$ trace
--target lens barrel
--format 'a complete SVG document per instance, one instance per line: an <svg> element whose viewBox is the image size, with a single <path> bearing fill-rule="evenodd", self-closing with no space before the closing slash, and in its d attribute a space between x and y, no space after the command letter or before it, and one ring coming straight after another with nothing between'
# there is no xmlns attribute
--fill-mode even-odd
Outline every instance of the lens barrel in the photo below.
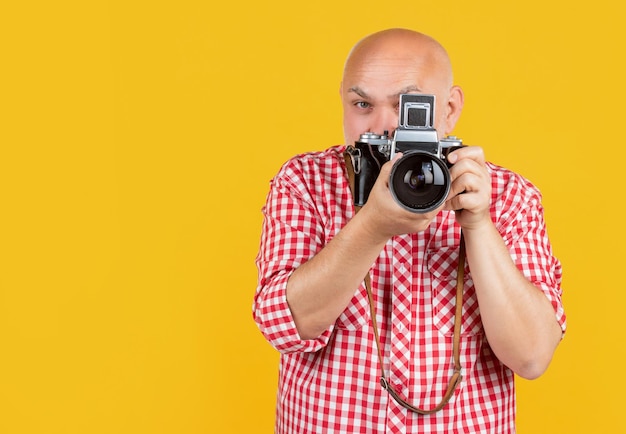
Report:
<svg viewBox="0 0 626 434"><path fill-rule="evenodd" d="M403 208L416 213L424 213L434 210L444 202L450 190L450 175L446 164L435 156L426 152L416 151L406 153L394 164L390 176L390 189L394 198Z"/></svg>

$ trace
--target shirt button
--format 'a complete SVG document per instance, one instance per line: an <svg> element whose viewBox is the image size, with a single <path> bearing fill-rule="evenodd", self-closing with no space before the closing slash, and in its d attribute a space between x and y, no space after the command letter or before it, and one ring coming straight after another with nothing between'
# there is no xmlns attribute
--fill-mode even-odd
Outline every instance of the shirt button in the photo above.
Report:
<svg viewBox="0 0 626 434"><path fill-rule="evenodd" d="M402 322L397 322L395 325L395 327L398 333L405 334L407 330L405 324Z"/></svg>

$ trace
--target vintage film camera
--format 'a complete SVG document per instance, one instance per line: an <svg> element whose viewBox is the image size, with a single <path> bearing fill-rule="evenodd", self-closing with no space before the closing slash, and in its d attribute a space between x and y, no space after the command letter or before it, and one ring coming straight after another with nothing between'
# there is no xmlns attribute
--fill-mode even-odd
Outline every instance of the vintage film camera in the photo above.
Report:
<svg viewBox="0 0 626 434"><path fill-rule="evenodd" d="M435 99L434 95L416 94L401 94L400 98L399 113L399 125L392 139L388 138L388 132L380 135L369 132L362 134L354 146L347 148L353 163L355 175L354 198L355 205L360 206L364 205L384 163L392 159L397 152L404 154L394 165L391 172L389 186L393 197L403 208L416 213L424 213L434 210L444 202L450 189L450 177L447 160L447 154L463 146L462 141L452 135L439 141L436 130L433 128Z"/></svg>

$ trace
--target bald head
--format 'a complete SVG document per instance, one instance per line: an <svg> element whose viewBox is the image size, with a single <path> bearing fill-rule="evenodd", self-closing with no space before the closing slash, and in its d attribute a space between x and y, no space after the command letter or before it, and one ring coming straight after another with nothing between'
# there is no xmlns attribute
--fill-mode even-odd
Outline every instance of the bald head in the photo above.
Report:
<svg viewBox="0 0 626 434"><path fill-rule="evenodd" d="M405 93L422 93L435 95L435 126L440 137L451 132L461 111L464 96L458 86L453 86L452 68L447 52L435 39L421 33L405 29L389 29L372 34L359 41L353 48L349 54L344 67L341 93L344 112L344 132L346 143L351 143L363 133L368 131L380 134L385 130L391 133L397 128L399 95Z"/></svg>
<svg viewBox="0 0 626 434"><path fill-rule="evenodd" d="M399 28L394 28L372 34L359 41L353 48L347 58L344 69L344 75L351 72L352 68L361 68L365 64L384 59L393 60L404 60L411 61L417 65L425 66L430 73L438 75L450 86L452 85L452 69L448 54L443 46L430 36L411 30Z"/></svg>

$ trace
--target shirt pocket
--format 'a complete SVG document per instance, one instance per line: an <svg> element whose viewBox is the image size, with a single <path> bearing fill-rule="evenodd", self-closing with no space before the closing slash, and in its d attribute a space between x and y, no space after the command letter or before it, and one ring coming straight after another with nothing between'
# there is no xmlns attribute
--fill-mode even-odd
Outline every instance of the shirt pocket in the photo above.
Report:
<svg viewBox="0 0 626 434"><path fill-rule="evenodd" d="M359 329L369 322L370 316L370 309L366 287L364 282L362 282L349 304L336 321L336 328L341 330L354 331Z"/></svg>
<svg viewBox="0 0 626 434"><path fill-rule="evenodd" d="M439 332L447 336L453 336L456 304L457 273L459 257L459 246L447 246L434 250L428 250L427 255L427 264L430 277L431 290L433 303L433 323ZM461 331L462 336L472 336L482 333L482 325L479 308L474 286L469 269L466 262L464 272L464 280Z"/></svg>

